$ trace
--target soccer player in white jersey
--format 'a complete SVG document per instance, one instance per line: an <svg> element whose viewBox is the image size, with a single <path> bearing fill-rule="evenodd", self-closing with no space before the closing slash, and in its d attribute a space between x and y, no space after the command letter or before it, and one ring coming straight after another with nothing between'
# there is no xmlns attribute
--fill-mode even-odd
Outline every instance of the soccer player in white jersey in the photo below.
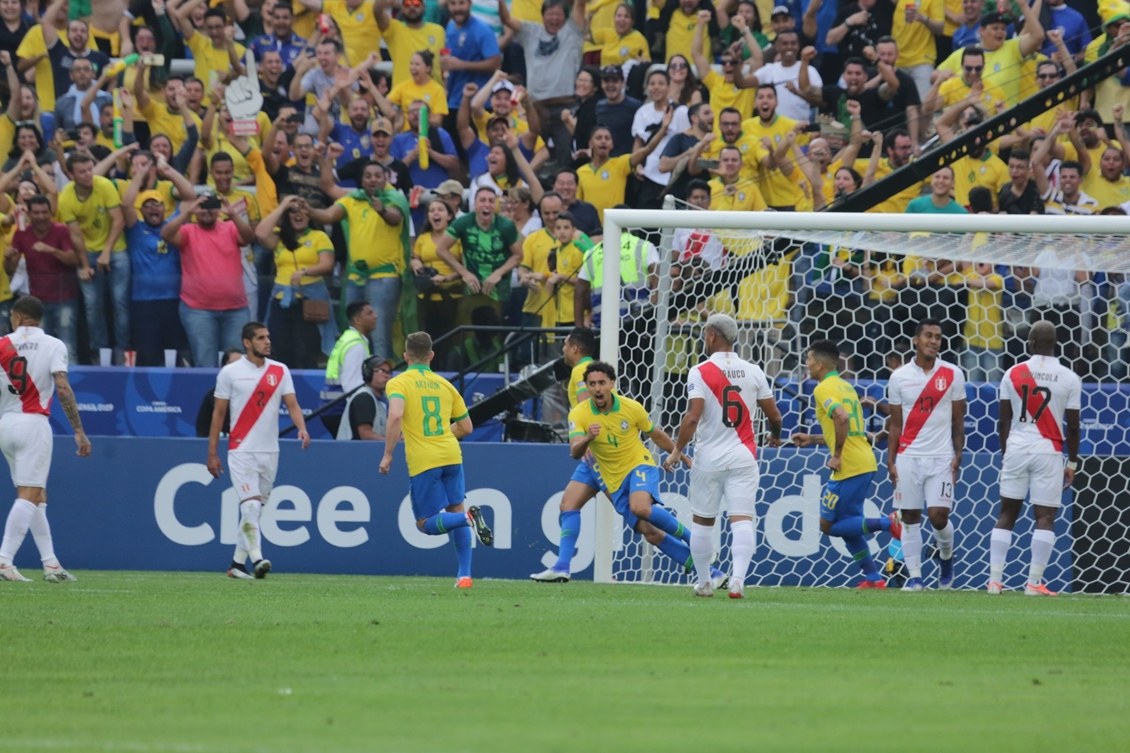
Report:
<svg viewBox="0 0 1130 753"><path fill-rule="evenodd" d="M1026 495L1032 504L1035 522L1031 545L1031 560L1025 594L1032 596L1055 596L1042 580L1054 546L1054 524L1064 489L1070 486L1077 470L1080 438L1081 380L1074 372L1061 364L1055 355L1056 341L1055 325L1046 321L1038 321L1031 328L1028 341L1031 358L1012 367L1006 372L1001 384L999 410L999 440L1003 458L1000 480L1001 509L990 539L990 574L987 588L988 594L1000 594L1004 590L1003 573L1014 526ZM1068 460L1065 464L1063 453L1066 447Z"/></svg>
<svg viewBox="0 0 1130 753"><path fill-rule="evenodd" d="M769 425L768 446L779 447L782 419L766 377L761 368L738 357L734 350L738 329L736 321L725 314L714 314L708 318L703 331L707 360L691 368L687 377L688 408L680 427L674 450L663 464L669 472L680 461L684 448L695 438L694 464L691 471L690 492L692 519L690 546L697 576L694 594L708 598L714 591L709 569L713 556L713 526L724 504L731 524L733 561L729 582L729 597L744 598L744 586L755 545L753 520L759 480L753 409L755 405L765 414Z"/></svg>
<svg viewBox="0 0 1130 753"><path fill-rule="evenodd" d="M29 582L12 563L14 557L30 528L40 554L45 580L56 584L78 580L62 567L55 555L50 527L46 515L46 484L52 459L53 441L49 418L51 398L57 393L64 412L74 432L78 455L85 458L91 454L91 444L84 431L74 394L67 377L68 362L66 346L61 340L46 334L40 326L44 312L44 305L37 297L25 296L14 304L11 315L12 333L0 340L0 447L9 465L12 480L16 488L16 499L7 518L0 547L0 581Z"/></svg>
<svg viewBox="0 0 1130 753"><path fill-rule="evenodd" d="M209 434L207 465L209 472L217 479L224 471L218 455L219 436L229 404L232 412L229 436L228 463L233 485L240 502L240 520L235 551L227 576L238 579L253 578L244 565L249 556L252 562L254 578L264 579L271 568L271 562L263 557L259 522L262 506L268 502L277 472L279 452L279 406L284 403L304 449L308 448L310 440L289 369L286 365L270 359L271 343L268 327L258 322L249 322L242 330L244 357L223 367L217 378L214 409Z"/></svg>
<svg viewBox="0 0 1130 753"><path fill-rule="evenodd" d="M939 589L952 587L953 573L954 529L948 518L954 502L954 489L964 447L965 375L958 366L938 358L943 339L941 323L932 318L918 322L912 342L915 354L911 361L893 372L888 383L888 401L890 412L887 468L895 493L895 507L901 512L903 556L909 574L903 591L922 591L922 507L925 503L940 558Z"/></svg>

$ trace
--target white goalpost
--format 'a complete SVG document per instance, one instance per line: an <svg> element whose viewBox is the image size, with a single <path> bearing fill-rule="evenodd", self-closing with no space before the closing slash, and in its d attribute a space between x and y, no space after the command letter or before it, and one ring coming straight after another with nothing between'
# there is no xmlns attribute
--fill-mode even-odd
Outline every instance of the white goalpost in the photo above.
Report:
<svg viewBox="0 0 1130 753"><path fill-rule="evenodd" d="M741 327L739 354L765 368L785 419L785 435L815 425L803 359L809 341L830 338L840 343L846 371L869 406L868 430L875 438L880 470L868 504L869 515L892 511L892 490L886 477L883 406L886 373L912 354L908 334L922 317L941 319L947 342L942 356L968 370L966 450L955 502L957 587L982 587L988 571L988 533L995 519L999 462L995 421L1000 373L1025 354L1026 329L1037 319L1052 319L1060 333L1060 357L1084 378L1082 468L1057 521L1057 551L1047 571L1060 591L1119 592L1130 591L1130 514L1119 503L1130 485L1130 386L1125 360L1130 351L1130 216L919 215L676 210L670 201L664 210L612 209L604 213L604 248L618 249L624 232L655 244L661 261L649 299L621 305L620 253L604 254L599 358L617 366L619 390L645 404L655 422L674 436L685 407L683 390L686 368L701 360L701 322L714 310L733 314ZM760 450L762 480L757 502L757 545L749 585L843 586L857 578L844 552L817 530L825 450L787 448ZM686 583L684 572L627 529L602 495L597 507L594 581ZM665 474L662 502L688 523L687 473ZM1005 575L1019 580L1032 520L1026 509ZM881 536L871 545L878 558L896 565L901 553ZM716 543L724 571L728 568L728 527L721 526Z"/></svg>

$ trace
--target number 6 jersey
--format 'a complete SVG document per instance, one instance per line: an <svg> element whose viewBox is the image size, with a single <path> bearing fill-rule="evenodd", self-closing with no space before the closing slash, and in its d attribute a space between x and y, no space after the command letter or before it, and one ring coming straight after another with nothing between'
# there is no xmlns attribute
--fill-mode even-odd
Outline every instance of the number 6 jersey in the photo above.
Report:
<svg viewBox="0 0 1130 753"><path fill-rule="evenodd" d="M687 399L704 399L704 408L695 436L694 464L699 470L713 471L756 465L757 450L753 419L757 401L773 397L762 368L741 359L731 351L713 353L708 360L691 368L687 377Z"/></svg>
<svg viewBox="0 0 1130 753"><path fill-rule="evenodd" d="M1028 360L1015 365L1006 372L1001 384L1000 401L1009 400L1012 410L1012 421L1006 449L1008 453L1037 454L1062 454L1064 445L1064 425L1065 411L1069 409L1077 410L1081 409L1081 380L1075 373L1061 364L1056 357L1049 356L1034 356Z"/></svg>
<svg viewBox="0 0 1130 753"><path fill-rule="evenodd" d="M50 414L50 403L55 389L54 374L68 371L67 351L62 341L45 333L41 328L24 326L0 340L0 414L13 413L36 414L46 416Z"/></svg>

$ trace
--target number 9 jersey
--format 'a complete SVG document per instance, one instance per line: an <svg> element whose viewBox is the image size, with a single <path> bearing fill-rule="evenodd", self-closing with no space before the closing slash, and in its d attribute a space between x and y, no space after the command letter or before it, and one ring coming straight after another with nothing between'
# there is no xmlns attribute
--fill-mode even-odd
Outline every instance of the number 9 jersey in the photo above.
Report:
<svg viewBox="0 0 1130 753"><path fill-rule="evenodd" d="M877 469L876 458L866 434L862 410L858 395L853 387L838 375L838 371L830 371L815 388L814 395L816 417L821 426L824 440L830 450L834 451L835 441L835 426L832 415L837 407L843 408L849 419L848 434L841 457L842 461L840 469L832 474L832 480L847 479L864 473L873 472Z"/></svg>
<svg viewBox="0 0 1130 753"><path fill-rule="evenodd" d="M772 393L765 375L761 368L740 358L732 351L713 353L708 360L691 368L687 377L687 399L704 399L703 411L695 436L694 468L704 471L717 471L756 465L757 449L753 422L754 410L760 400L772 398Z"/></svg>
<svg viewBox="0 0 1130 753"><path fill-rule="evenodd" d="M68 371L67 351L62 341L47 334L39 327L19 327L12 334L0 339L0 386L0 414L18 413L48 416L50 412L50 403L55 389L54 374Z"/></svg>

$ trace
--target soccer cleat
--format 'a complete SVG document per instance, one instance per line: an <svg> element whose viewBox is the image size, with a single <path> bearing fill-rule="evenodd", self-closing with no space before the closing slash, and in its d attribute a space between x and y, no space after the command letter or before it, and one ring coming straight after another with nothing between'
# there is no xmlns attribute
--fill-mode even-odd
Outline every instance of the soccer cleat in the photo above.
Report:
<svg viewBox="0 0 1130 753"><path fill-rule="evenodd" d="M253 579L253 576L244 569L243 568L231 567L226 571L227 577L234 579Z"/></svg>
<svg viewBox="0 0 1130 753"><path fill-rule="evenodd" d="M570 573L550 568L537 573L534 573L529 576L531 580L544 583L567 583L570 579Z"/></svg>
<svg viewBox="0 0 1130 753"><path fill-rule="evenodd" d="M744 583L742 583L732 580L729 587L728 595L730 599L744 599Z"/></svg>
<svg viewBox="0 0 1130 753"><path fill-rule="evenodd" d="M887 583L884 579L874 580L865 579L858 584L856 588L861 590L874 589L878 589L882 590L887 588Z"/></svg>
<svg viewBox="0 0 1130 753"><path fill-rule="evenodd" d="M272 568L271 562L267 559L262 559L254 563L254 579L264 579Z"/></svg>
<svg viewBox="0 0 1130 753"><path fill-rule="evenodd" d="M31 579L24 577L14 565L0 565L0 580L16 582L31 582Z"/></svg>
<svg viewBox="0 0 1130 753"><path fill-rule="evenodd" d="M54 566L44 566L44 580L53 583L75 582L79 579L67 571L59 564Z"/></svg>
<svg viewBox="0 0 1130 753"><path fill-rule="evenodd" d="M890 532L893 538L897 540L901 540L903 526L897 512L891 512L888 516L890 523Z"/></svg>
<svg viewBox="0 0 1130 753"><path fill-rule="evenodd" d="M939 560L940 568L940 572L938 584L938 588L942 590L949 590L952 586L954 569L953 562L953 557L946 559Z"/></svg>
<svg viewBox="0 0 1130 753"><path fill-rule="evenodd" d="M920 592L924 590L924 585L921 578L909 578L900 590L914 592Z"/></svg>
<svg viewBox="0 0 1130 753"><path fill-rule="evenodd" d="M454 586L457 589L471 589L473 586L473 582L472 577L466 576L464 577L459 577L456 582Z"/></svg>
<svg viewBox="0 0 1130 753"><path fill-rule="evenodd" d="M711 577L710 582L713 589L721 589L726 587L729 582L729 576L724 573L716 567L711 566L710 573Z"/></svg>
<svg viewBox="0 0 1130 753"><path fill-rule="evenodd" d="M1035 584L1027 583L1025 589L1025 595L1030 596L1057 596L1056 592L1050 590L1045 584L1041 583Z"/></svg>
<svg viewBox="0 0 1130 753"><path fill-rule="evenodd" d="M490 528L486 522L480 507L476 506L471 506L468 510L467 514L476 535L480 542L487 547L492 546L493 542L493 534Z"/></svg>
<svg viewBox="0 0 1130 753"><path fill-rule="evenodd" d="M715 588L710 580L705 582L699 582L694 586L693 591L694 595L698 597L713 597Z"/></svg>
<svg viewBox="0 0 1130 753"><path fill-rule="evenodd" d="M986 588L986 592L990 595L999 595L1003 593L1004 589L1003 584L997 581L989 581Z"/></svg>

